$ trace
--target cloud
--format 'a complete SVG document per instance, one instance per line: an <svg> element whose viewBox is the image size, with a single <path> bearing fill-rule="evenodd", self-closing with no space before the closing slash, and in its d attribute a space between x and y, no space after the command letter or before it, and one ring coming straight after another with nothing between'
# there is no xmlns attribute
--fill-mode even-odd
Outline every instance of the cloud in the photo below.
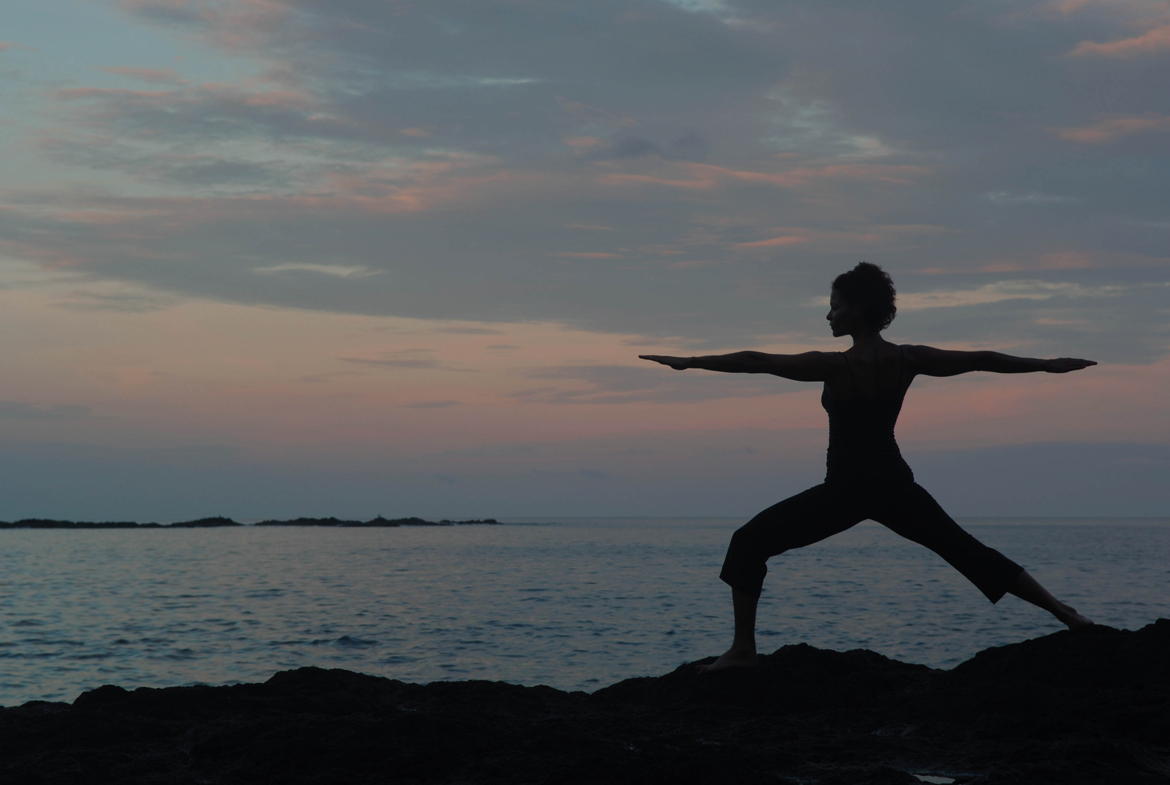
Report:
<svg viewBox="0 0 1170 785"><path fill-rule="evenodd" d="M1096 57L1114 59L1129 59L1160 54L1170 50L1170 24L1164 24L1146 31L1140 35L1129 38L1101 43L1086 41L1080 43L1068 54L1072 57Z"/></svg>
<svg viewBox="0 0 1170 785"><path fill-rule="evenodd" d="M23 402L7 401L0 401L0 419L33 420L71 420L82 419L90 417L88 407L77 405L40 405Z"/></svg>
<svg viewBox="0 0 1170 785"><path fill-rule="evenodd" d="M474 369L450 365L434 357L434 350L421 348L386 351L373 358L343 357L338 358L345 362L392 369L411 370L436 370L466 372L474 372Z"/></svg>
<svg viewBox="0 0 1170 785"><path fill-rule="evenodd" d="M752 0L696 5L644 0L530 3L460 0L414 3L132 0L118 5L129 19L192 48L180 83L166 59L113 75L153 80L136 89L110 89L107 74L80 76L47 94L39 140L36 178L0 193L0 250L16 258L182 296L282 307L477 322L546 320L584 329L738 344L776 333L815 334L821 317L807 303L834 274L865 257L886 265L907 292L941 271L978 289L1013 272L1057 283L1105 269L1123 284L1155 276L1165 255L1165 149L1112 142L1163 132L1170 113L1164 79L1140 63L1064 56L1083 41L1123 41L1160 26L1153 4L1069 3L1012 15L997 6L972 6L960 18L924 1L864 9L843 0L778 4ZM999 335L998 326L969 324L972 335ZM971 308L995 316L998 300ZM401 361L420 358L355 356L350 359Z"/></svg>
<svg viewBox="0 0 1170 785"><path fill-rule="evenodd" d="M174 305L176 298L153 292L116 291L110 292L85 290L70 292L66 297L55 302L54 307L77 311L104 311L120 313L146 313L164 310Z"/></svg>
<svg viewBox="0 0 1170 785"><path fill-rule="evenodd" d="M871 251L876 247L912 243L917 239L956 231L944 226L920 225L869 225L850 231L844 231L825 228L797 227L776 228L772 231L783 233L764 239L735 243L733 247L740 251L767 251L788 246L800 246L811 243L836 250L852 248L862 252Z"/></svg>
<svg viewBox="0 0 1170 785"><path fill-rule="evenodd" d="M316 384L326 383L336 378L363 376L364 374L358 371L340 371L336 372L313 374L303 376L296 379L297 383Z"/></svg>
<svg viewBox="0 0 1170 785"><path fill-rule="evenodd" d="M247 446L257 433L308 466L321 453L287 449L290 439L320 440L314 405L361 424L327 429L354 465L386 467L385 453L406 452L414 481L371 482L370 499L441 487L437 475L460 479L437 497L490 492L506 505L565 505L564 487L581 487L587 504L606 496L581 469L632 477L597 450L549 460L565 433L622 431L630 469L673 468L693 461L728 418L755 426L723 442L705 465L728 466L734 450L749 445L761 454L808 433L759 431L769 415L823 425L814 390L779 399L800 385L771 377L675 372L634 360L638 351L696 354L846 348L828 335L820 301L834 276L866 258L891 270L902 298L890 341L1100 359L1103 378L1130 378L1167 351L1167 121L1170 101L1161 30L1169 23L1163 2L976 3L734 0L425 0L121 0L90 6L127 34L98 35L47 70L28 66L66 43L62 33L38 33L36 53L9 53L11 122L0 128L13 155L0 191L0 255L39 274L0 272L9 322L39 312L48 328L8 331L25 353L82 323L85 341L60 342L63 352L120 343L97 333L117 323L146 342L164 341L168 324L218 331L228 322L205 315L232 312L258 327L206 362L240 357L263 382L199 400L228 402L246 424L229 440ZM204 439L215 407L164 408L211 383L194 356L171 352L153 356L176 366L172 377L145 377L134 390L159 406L119 405L134 427L108 426L113 439L169 440L184 428ZM434 443L435 427L445 443L485 452L504 429L535 446L523 467L561 473L515 486L478 480L445 455L418 466L418 444ZM0 410L18 432L78 430L96 444L101 423L66 419L71 410L20 403ZM286 504L329 504L365 472L327 469L318 483ZM1159 381L1142 394L1143 439L1162 415ZM104 368L80 377L67 358L52 367L103 397ZM263 348L302 343L301 368L278 361ZM360 413L390 388L397 398L378 423ZM777 461L757 459L764 495L774 494ZM57 388L42 400L109 406ZM743 474L731 467L726 498L743 499ZM484 477L503 470L503 448L482 460ZM483 396L495 396L492 418L472 417ZM648 437L644 429L680 429L686 439ZM1134 397L1112 388L1096 411ZM239 483L242 504L259 504L251 481ZM154 478L160 462L147 456L134 465ZM263 328L272 314L287 314L286 329ZM11 467L28 466L27 449L13 449ZM207 457L212 485L226 463ZM272 427L292 411L301 427Z"/></svg>
<svg viewBox="0 0 1170 785"><path fill-rule="evenodd" d="M155 69L126 67L104 67L100 70L113 75L123 76L147 82L173 84L185 84L186 80L172 68Z"/></svg>
<svg viewBox="0 0 1170 785"><path fill-rule="evenodd" d="M1028 204L1063 204L1074 203L1080 200L1070 197L1032 192L1033 193L1013 193L999 191L986 193L984 197L992 203L1005 205Z"/></svg>
<svg viewBox="0 0 1170 785"><path fill-rule="evenodd" d="M618 114L577 101L566 100L563 96L557 95L556 99L562 111L570 115L587 121L591 124L599 124L604 126L621 127L637 126L638 122L627 116ZM590 137L580 137L585 140Z"/></svg>
<svg viewBox="0 0 1170 785"><path fill-rule="evenodd" d="M205 23L209 21L208 17L209 5L198 0L121 0L121 7L125 10L151 21L167 23L192 24Z"/></svg>
<svg viewBox="0 0 1170 785"><path fill-rule="evenodd" d="M812 238L792 235L783 235L756 241L737 243L735 247L741 250L765 248L773 248L791 245L797 245L806 243L811 241Z"/></svg>
<svg viewBox="0 0 1170 785"><path fill-rule="evenodd" d="M287 166L280 162L227 158L210 154L196 154L155 150L144 150L105 135L83 135L75 133L56 133L37 140L37 148L51 160L57 163L99 170L118 171L143 181L196 188L219 187L284 188L294 180Z"/></svg>
<svg viewBox="0 0 1170 785"><path fill-rule="evenodd" d="M602 175L598 181L607 185L654 185L681 189L710 190L761 185L792 189L804 187L819 181L843 179L902 185L911 185L913 180L929 173L929 169L921 166L901 165L834 164L815 167L798 167L773 171L740 170L706 164L689 163L677 165L668 169L674 176L619 173Z"/></svg>
<svg viewBox="0 0 1170 785"><path fill-rule="evenodd" d="M260 135L272 138L327 138L356 140L398 135L396 129L357 121L324 110L312 94L296 89L257 89L227 84L185 85L165 90L136 90L116 88L76 87L57 90L54 95L60 102L78 105L77 115L86 125L119 130L142 142L152 142L159 138L210 141Z"/></svg>
<svg viewBox="0 0 1170 785"><path fill-rule="evenodd" d="M642 367L604 365L557 366L526 370L522 374L526 378L570 383L521 390L511 394L514 398L525 403L562 404L618 404L640 402L673 403L691 403L710 400L776 395L790 390L775 377L747 377L727 376L715 377L703 374L688 374L685 378L672 376L660 366Z"/></svg>
<svg viewBox="0 0 1170 785"><path fill-rule="evenodd" d="M676 137L662 144L643 137L631 136L619 136L608 143L594 137L581 137L564 139L565 143L581 153L583 161L616 161L652 157L668 160L702 161L708 158L712 151L711 142L701 133L692 131Z"/></svg>
<svg viewBox="0 0 1170 785"><path fill-rule="evenodd" d="M1014 300L1047 300L1055 297L1072 298L1092 297L1096 298L1121 296L1129 288L1124 286L1086 286L1073 283L1058 283L1030 280L997 282L966 290L950 290L901 294L897 299L898 311L909 311L936 308L968 307Z"/></svg>
<svg viewBox="0 0 1170 785"><path fill-rule="evenodd" d="M419 408L423 409L440 408L445 408L462 405L460 401L452 400L437 400L433 401L424 401L406 404L402 404L403 408Z"/></svg>
<svg viewBox="0 0 1170 785"><path fill-rule="evenodd" d="M362 266L330 265L326 264L291 263L252 268L254 273L268 275L292 272L304 272L343 278L357 277L362 278L380 274L382 271L369 269Z"/></svg>
<svg viewBox="0 0 1170 785"><path fill-rule="evenodd" d="M574 222L566 225L566 228L571 229L578 229L596 231L605 231L610 232L615 231L615 227L605 226L593 225Z"/></svg>
<svg viewBox="0 0 1170 785"><path fill-rule="evenodd" d="M1085 144L1107 144L1132 135L1146 133L1163 133L1170 132L1170 116L1151 114L1139 116L1105 116L1087 126L1067 128L1051 128L1051 132L1065 140Z"/></svg>
<svg viewBox="0 0 1170 785"><path fill-rule="evenodd" d="M472 326L450 325L432 328L432 332L438 333L476 335L499 335L504 334L504 331L491 328Z"/></svg>

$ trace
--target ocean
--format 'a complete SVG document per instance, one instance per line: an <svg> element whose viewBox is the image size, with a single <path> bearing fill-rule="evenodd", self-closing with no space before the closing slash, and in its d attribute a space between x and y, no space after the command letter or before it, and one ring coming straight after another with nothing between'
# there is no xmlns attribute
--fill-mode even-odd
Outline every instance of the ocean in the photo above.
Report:
<svg viewBox="0 0 1170 785"><path fill-rule="evenodd" d="M557 519L504 521L501 525L382 528L259 528L0 531L0 705L18 705L31 700L66 701L105 683L131 688L266 681L275 672L305 666L340 668L413 682L475 678L589 691L632 677L657 675L725 649L731 638L730 591L717 577L728 537L744 519ZM764 654L792 642L839 650L866 648L903 661L950 668L986 648L1053 633L1063 627L1042 611L1010 596L994 606L938 557L873 523L864 523L825 542L772 559L759 612L758 644ZM1170 614L1170 519L999 519L959 521L977 537L1025 566L1057 596L1100 623L1133 630Z"/></svg>

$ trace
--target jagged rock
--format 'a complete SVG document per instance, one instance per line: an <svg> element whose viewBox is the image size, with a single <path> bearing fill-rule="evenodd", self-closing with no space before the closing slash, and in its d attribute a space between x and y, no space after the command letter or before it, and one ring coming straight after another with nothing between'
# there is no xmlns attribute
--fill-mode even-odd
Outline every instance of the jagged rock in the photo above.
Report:
<svg viewBox="0 0 1170 785"><path fill-rule="evenodd" d="M35 702L0 711L0 781L18 783L497 783L771 783L775 785L904 785L921 781L914 774L945 776L965 785L1165 785L1170 776L1170 620L1161 620L1134 633L1099 627L987 650L948 672L901 663L868 651L832 652L801 644L781 648L753 670L701 675L690 664L662 677L631 679L590 694L480 681L413 684L338 670L304 668L277 674L263 684L128 690L109 685L83 694L72 704Z"/></svg>

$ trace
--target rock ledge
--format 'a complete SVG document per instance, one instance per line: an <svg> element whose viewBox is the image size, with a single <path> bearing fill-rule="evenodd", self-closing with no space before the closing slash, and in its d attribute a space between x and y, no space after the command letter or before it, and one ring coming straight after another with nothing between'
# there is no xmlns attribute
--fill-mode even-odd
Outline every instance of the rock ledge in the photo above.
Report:
<svg viewBox="0 0 1170 785"><path fill-rule="evenodd" d="M16 783L512 783L719 783L791 785L904 785L921 782L916 773L968 785L1137 785L1170 783L1170 620L1162 619L1136 632L1099 627L989 649L948 672L902 663L865 650L833 652L795 644L764 656L758 669L699 676L690 664L662 677L631 679L590 694L482 681L411 684L339 670L304 668L277 674L263 684L128 690L109 685L80 695L73 704L34 702L0 711L0 781Z"/></svg>

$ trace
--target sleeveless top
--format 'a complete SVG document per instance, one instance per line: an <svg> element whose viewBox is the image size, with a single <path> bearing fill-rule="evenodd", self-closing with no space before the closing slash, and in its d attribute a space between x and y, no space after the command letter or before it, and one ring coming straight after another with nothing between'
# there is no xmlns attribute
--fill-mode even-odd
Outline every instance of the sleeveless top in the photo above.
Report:
<svg viewBox="0 0 1170 785"><path fill-rule="evenodd" d="M829 438L826 483L898 485L913 483L913 473L902 457L894 436L894 429L904 398L904 355L899 345L901 363L897 397L880 397L836 399L823 392L821 402L829 417ZM855 391L861 393L847 356L841 353L847 365Z"/></svg>

